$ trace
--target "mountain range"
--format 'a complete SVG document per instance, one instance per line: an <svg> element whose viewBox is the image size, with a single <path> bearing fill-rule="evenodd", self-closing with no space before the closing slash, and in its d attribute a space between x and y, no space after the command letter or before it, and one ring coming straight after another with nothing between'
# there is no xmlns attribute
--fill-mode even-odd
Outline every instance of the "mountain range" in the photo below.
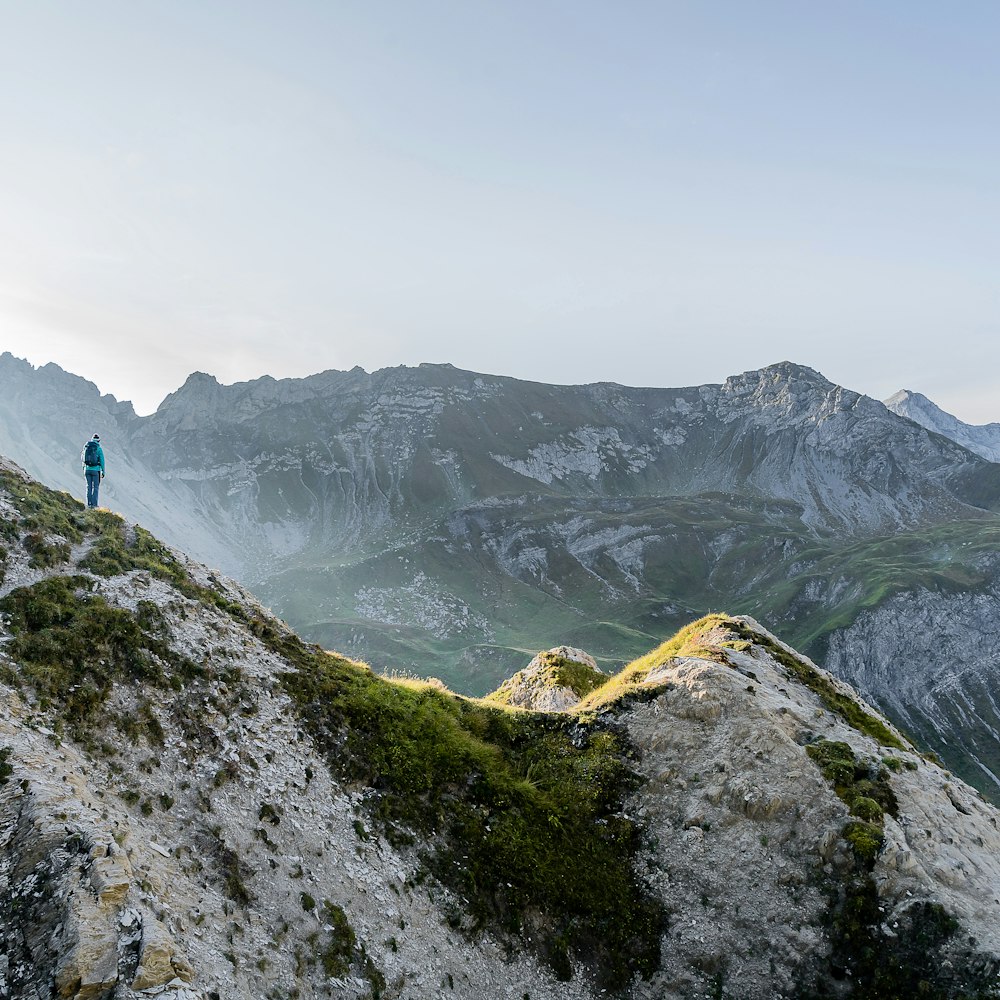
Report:
<svg viewBox="0 0 1000 1000"><path fill-rule="evenodd" d="M1000 467L958 442L803 366L785 363L731 377L721 384L677 389L546 385L461 371L443 364L225 385L197 373L147 417L51 364L39 369L4 354L0 359L0 448L45 483L82 494L78 455L89 434L100 431L110 461L104 502L243 583L308 639L390 669L437 675L458 690L483 695L540 649L561 644L587 649L604 669L617 669L696 616L723 608L761 620L858 688L922 745L933 747L954 770L992 796L1000 793L1000 710L995 699L1000 609Z"/></svg>
<svg viewBox="0 0 1000 1000"><path fill-rule="evenodd" d="M361 1000L522 997L531 1000L687 1000L984 999L1000 997L1000 813L852 691L749 616L714 614L693 622L613 676L572 646L551 648L485 699L455 696L440 683L380 677L363 664L304 642L237 584L162 544L142 527L49 490L0 459L0 994L13 1000L307 1000L332 995Z"/></svg>

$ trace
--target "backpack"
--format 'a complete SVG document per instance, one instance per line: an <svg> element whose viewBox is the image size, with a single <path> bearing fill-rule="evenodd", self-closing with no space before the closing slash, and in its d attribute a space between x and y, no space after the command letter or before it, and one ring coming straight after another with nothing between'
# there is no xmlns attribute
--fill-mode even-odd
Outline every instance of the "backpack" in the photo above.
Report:
<svg viewBox="0 0 1000 1000"><path fill-rule="evenodd" d="M84 453L84 464L89 467L100 467L99 450L99 445L94 439L87 442Z"/></svg>

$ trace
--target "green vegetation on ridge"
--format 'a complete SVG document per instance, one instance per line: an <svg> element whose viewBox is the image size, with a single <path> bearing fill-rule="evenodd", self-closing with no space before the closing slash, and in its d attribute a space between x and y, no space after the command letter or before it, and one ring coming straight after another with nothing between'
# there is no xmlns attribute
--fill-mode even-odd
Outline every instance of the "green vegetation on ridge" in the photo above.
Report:
<svg viewBox="0 0 1000 1000"><path fill-rule="evenodd" d="M531 681L535 687L549 689L568 689L580 699L608 682L608 676L577 660L574 660L550 651L543 651L538 653L534 659L538 664L537 670L533 675ZM511 704L513 695L524 672L520 672L506 681L494 692L487 696L487 700L501 704Z"/></svg>
<svg viewBox="0 0 1000 1000"><path fill-rule="evenodd" d="M419 834L427 871L456 893L461 903L452 915L455 928L472 935L485 927L530 946L561 976L569 976L574 960L594 970L603 989L617 989L656 969L667 915L633 870L642 830L622 810L637 782L626 737L600 709L656 689L643 685L652 671L680 655L727 663L732 652L761 644L793 677L810 687L831 710L884 745L908 749L885 725L803 660L729 616L713 615L692 624L588 695L582 713L560 716L515 712L462 698L429 684L388 682L361 665L307 645L273 619L193 581L169 551L140 529L130 532L111 514L83 515L73 531L73 506L56 501L21 530L94 541L79 567L102 576L138 570L166 581L184 595L230 614L291 665L279 679L336 777L374 789L368 805L382 833L400 843ZM18 664L17 676L80 734L117 684L168 689L202 677L202 667L171 658L159 609L141 605L135 615L113 607L91 590L92 577L54 577L10 593L1 604L15 637L8 648ZM856 982L855 997L951 996L934 986L934 958L953 937L958 924L940 907L919 903L905 913L894 936L882 933L876 888L868 874L836 888L831 907L832 961ZM843 831L860 866L870 868L881 845L881 816L896 809L888 774L859 763L847 744L819 742L808 751L855 816ZM364 961L345 916L330 904L328 938L317 939L316 959L332 975ZM251 899L237 867L230 866L226 892L242 906ZM61 510L69 519L55 530Z"/></svg>
<svg viewBox="0 0 1000 1000"><path fill-rule="evenodd" d="M350 780L366 782L379 792L374 815L391 839L407 839L412 831L424 834L433 846L425 858L430 872L466 900L471 932L488 926L531 942L559 975L569 977L571 957L593 966L606 988L620 988L636 973L649 976L657 965L665 913L641 885L631 866L641 832L620 810L638 780L630 769L624 737L602 724L583 724L570 718L509 711L460 698L430 685L389 683L349 660L303 647L290 649L288 638L280 646L298 667L281 678L315 740L325 751L333 771Z"/></svg>

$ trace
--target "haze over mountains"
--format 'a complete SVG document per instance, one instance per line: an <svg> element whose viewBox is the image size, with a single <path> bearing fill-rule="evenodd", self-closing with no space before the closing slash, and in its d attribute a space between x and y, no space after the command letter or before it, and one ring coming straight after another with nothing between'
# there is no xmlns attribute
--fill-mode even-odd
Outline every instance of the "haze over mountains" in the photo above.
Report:
<svg viewBox="0 0 1000 1000"><path fill-rule="evenodd" d="M610 667L650 648L692 617L716 609L751 613L847 678L969 780L996 794L1000 787L1000 712L993 694L1000 670L1000 468L960 444L804 367L786 363L732 377L722 384L679 389L544 385L432 366L328 373L295 380L262 379L229 387L195 373L148 418L52 365L39 369L3 355L0 448L48 484L80 492L79 454L86 436L100 430L110 461L104 501L238 579L309 638L387 667L438 674L459 690L483 694L541 648L564 644L584 648Z"/></svg>

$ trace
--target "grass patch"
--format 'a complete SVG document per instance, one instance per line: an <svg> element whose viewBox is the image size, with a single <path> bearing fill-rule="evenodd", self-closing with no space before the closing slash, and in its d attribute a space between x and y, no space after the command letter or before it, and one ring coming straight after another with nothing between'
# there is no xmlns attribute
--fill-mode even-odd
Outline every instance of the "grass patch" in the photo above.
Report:
<svg viewBox="0 0 1000 1000"><path fill-rule="evenodd" d="M40 532L34 531L27 534L23 540L23 546L29 555L29 565L33 568L46 569L67 561L71 553L70 545L65 542L51 542Z"/></svg>
<svg viewBox="0 0 1000 1000"><path fill-rule="evenodd" d="M138 526L127 536L125 522L113 512L97 510L90 513L94 529L98 535L89 552L78 564L80 568L101 576L113 576L139 570L170 583L185 594L193 585L186 571L170 550L145 529Z"/></svg>
<svg viewBox="0 0 1000 1000"><path fill-rule="evenodd" d="M32 687L43 710L53 709L70 727L75 737L86 741L86 729L110 695L114 683L146 683L158 687L182 686L183 682L204 673L195 663L174 653L164 640L146 631L132 613L109 605L101 596L90 592L91 581L84 576L49 578L28 587L17 588L0 601L0 610L7 614L14 637L7 650L18 665L16 679ZM140 708L134 722L162 738L163 734L147 700L145 712Z"/></svg>
<svg viewBox="0 0 1000 1000"><path fill-rule="evenodd" d="M657 693L644 687L647 677L656 669L679 657L695 657L708 659L720 663L727 663L725 652L718 646L706 644L705 633L717 627L735 624L727 615L713 614L704 617L688 625L655 649L632 662L581 702L576 711L582 712L599 710L644 690L651 695Z"/></svg>
<svg viewBox="0 0 1000 1000"><path fill-rule="evenodd" d="M470 934L486 926L527 943L563 978L571 974L571 956L594 968L605 988L622 988L635 972L648 976L657 968L665 913L636 879L631 861L639 846L639 830L620 810L638 780L627 764L628 749L621 735L602 724L587 725L571 718L512 712L459 698L437 688L396 685L345 659L310 649L291 634L277 637L276 648L297 666L281 678L332 770L344 779L368 783L379 792L372 816L391 840L409 840L417 830L430 842L424 858L430 872L466 900ZM259 628L273 637L274 626L263 621Z"/></svg>
<svg viewBox="0 0 1000 1000"><path fill-rule="evenodd" d="M34 481L8 470L0 470L0 488L9 493L21 516L20 527L30 533L59 536L67 542L74 544L81 542L88 530L84 505L67 493L51 490Z"/></svg>

